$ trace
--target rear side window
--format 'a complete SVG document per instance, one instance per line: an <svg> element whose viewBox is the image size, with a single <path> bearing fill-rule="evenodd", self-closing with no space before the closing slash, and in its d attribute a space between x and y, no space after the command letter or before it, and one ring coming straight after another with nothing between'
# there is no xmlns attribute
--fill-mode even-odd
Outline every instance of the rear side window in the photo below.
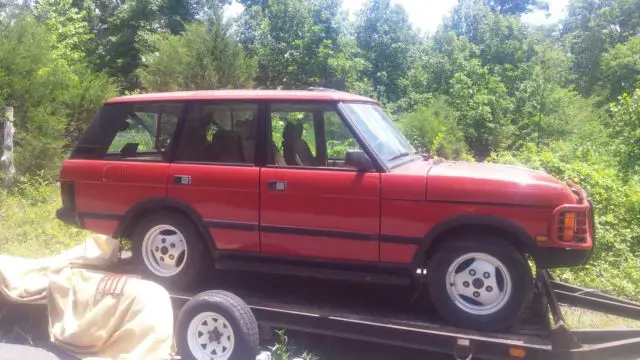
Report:
<svg viewBox="0 0 640 360"><path fill-rule="evenodd" d="M214 163L227 164L244 164L249 165L254 164L255 160L257 132L257 119L258 105L250 103L217 102L213 103L202 102L190 105L190 107L175 155L174 160L181 162Z"/></svg>
<svg viewBox="0 0 640 360"><path fill-rule="evenodd" d="M100 111L76 147L72 156L78 158L95 158L158 161L165 160L184 105L183 103L127 103L125 104L107 104Z"/></svg>

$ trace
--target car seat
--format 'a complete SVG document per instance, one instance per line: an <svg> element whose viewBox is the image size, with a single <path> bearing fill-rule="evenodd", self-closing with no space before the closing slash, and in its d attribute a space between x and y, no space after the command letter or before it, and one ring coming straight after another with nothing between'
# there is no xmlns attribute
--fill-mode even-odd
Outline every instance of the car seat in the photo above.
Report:
<svg viewBox="0 0 640 360"><path fill-rule="evenodd" d="M213 134L211 143L205 146L206 157L209 161L225 163L244 163L245 161L240 137L233 132L222 128L220 128Z"/></svg>
<svg viewBox="0 0 640 360"><path fill-rule="evenodd" d="M300 123L296 123L288 122L285 126L283 132L283 140L282 144L285 161L288 166L316 166L316 160L311 151L308 145L304 139L302 139L303 129L303 125Z"/></svg>

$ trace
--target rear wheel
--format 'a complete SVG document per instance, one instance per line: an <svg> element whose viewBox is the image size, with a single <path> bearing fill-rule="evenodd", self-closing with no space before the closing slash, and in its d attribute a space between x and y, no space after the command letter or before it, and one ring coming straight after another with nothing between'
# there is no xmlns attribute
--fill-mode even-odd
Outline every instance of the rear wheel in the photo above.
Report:
<svg viewBox="0 0 640 360"><path fill-rule="evenodd" d="M434 256L429 266L428 279L431 299L441 315L455 325L473 329L494 331L507 329L516 322L530 301L533 284L532 273L524 257L508 243L498 238L487 236L470 236L453 240L442 245Z"/></svg>
<svg viewBox="0 0 640 360"><path fill-rule="evenodd" d="M202 238L190 220L179 214L167 212L162 212L145 217L138 223L133 232L133 256L144 275L151 279L174 289L183 288L191 284L198 279L200 272L207 260L207 250Z"/></svg>

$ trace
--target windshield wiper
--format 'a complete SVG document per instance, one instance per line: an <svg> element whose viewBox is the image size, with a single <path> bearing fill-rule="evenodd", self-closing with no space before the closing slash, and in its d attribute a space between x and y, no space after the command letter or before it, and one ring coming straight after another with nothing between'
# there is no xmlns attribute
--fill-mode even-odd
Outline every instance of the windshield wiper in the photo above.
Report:
<svg viewBox="0 0 640 360"><path fill-rule="evenodd" d="M387 160L387 161L391 161L399 159L403 157L405 157L410 155L413 153L407 152L403 152L396 155L395 155Z"/></svg>

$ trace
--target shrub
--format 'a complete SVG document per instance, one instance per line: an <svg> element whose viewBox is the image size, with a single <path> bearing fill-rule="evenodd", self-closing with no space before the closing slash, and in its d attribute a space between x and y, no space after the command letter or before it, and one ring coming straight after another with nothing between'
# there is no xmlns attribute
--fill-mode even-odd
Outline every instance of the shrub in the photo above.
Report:
<svg viewBox="0 0 640 360"><path fill-rule="evenodd" d="M624 180L608 157L582 157L573 153L563 144L556 144L553 151L546 149L537 150L531 145L518 154L504 153L494 153L488 161L524 165L537 169L542 169L563 180L572 180L583 187L593 202L596 226L596 243L592 258L586 266L573 269L560 269L553 272L561 280L584 286L596 288L614 294L636 299L640 298L640 184Z"/></svg>
<svg viewBox="0 0 640 360"><path fill-rule="evenodd" d="M57 47L47 29L31 16L22 14L12 21L0 22L0 32L4 35L0 39L0 106L14 106L16 131L15 140L15 164L19 174L39 173L43 172L50 178L56 178L60 163L68 147L82 131L91 118L91 115L104 99L115 93L115 88L109 79L104 75L91 72L81 64L71 64L64 59L56 56L53 50Z"/></svg>
<svg viewBox="0 0 640 360"><path fill-rule="evenodd" d="M401 130L418 151L430 153L448 159L458 159L467 158L468 151L463 134L457 126L454 112L449 108L444 98L440 97L435 99L428 105L418 107L415 112L401 114L398 118L398 124Z"/></svg>

